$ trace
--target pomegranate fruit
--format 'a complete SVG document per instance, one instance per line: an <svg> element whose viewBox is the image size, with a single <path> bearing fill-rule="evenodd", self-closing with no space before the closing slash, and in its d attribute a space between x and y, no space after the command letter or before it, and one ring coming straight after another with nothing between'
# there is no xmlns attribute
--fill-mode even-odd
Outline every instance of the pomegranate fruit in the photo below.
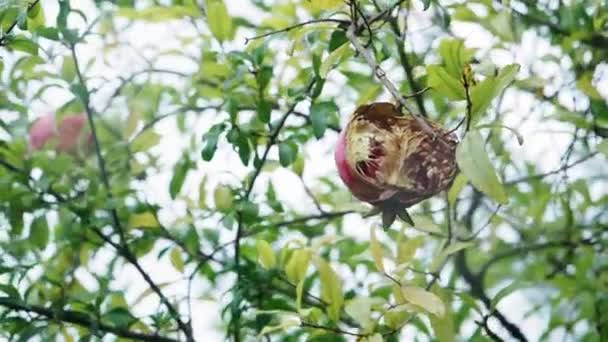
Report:
<svg viewBox="0 0 608 342"><path fill-rule="evenodd" d="M425 120L434 134L430 134L410 115L404 116L393 103L380 102L358 107L339 136L335 152L335 160L340 177L355 197L375 206L375 212L381 212L384 226L389 227L397 216L414 225L406 209L411 206L433 196L450 187L458 171L455 156L456 147L458 143L456 136L448 132L437 123Z"/></svg>
<svg viewBox="0 0 608 342"><path fill-rule="evenodd" d="M57 124L54 113L50 113L36 120L30 128L29 132L30 136L29 139L31 150L40 150L46 147L52 146L57 152L75 154L81 149L89 147L92 140L91 134L86 131L87 118L84 113L66 116Z"/></svg>

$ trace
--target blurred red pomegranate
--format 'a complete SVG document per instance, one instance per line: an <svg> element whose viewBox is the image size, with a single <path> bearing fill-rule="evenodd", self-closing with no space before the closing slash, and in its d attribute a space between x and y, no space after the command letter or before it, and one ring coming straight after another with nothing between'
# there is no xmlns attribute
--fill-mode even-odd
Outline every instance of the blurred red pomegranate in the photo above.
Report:
<svg viewBox="0 0 608 342"><path fill-rule="evenodd" d="M393 104L381 102L360 106L354 113L339 137L335 152L335 159L340 177L355 197L375 206L377 211L382 212L385 227L390 226L397 216L408 222L414 224L405 209L450 187L458 171L455 159L455 152L458 141L454 134L450 134L438 124L427 120L428 125L435 135L427 133L415 119L409 115L403 116Z"/></svg>
<svg viewBox="0 0 608 342"><path fill-rule="evenodd" d="M30 128L30 145L33 150L40 150L46 147L52 147L58 152L76 154L81 149L89 147L91 140L91 136L86 129L87 118L85 114L77 114L64 117L57 125L54 114L50 113L36 120Z"/></svg>

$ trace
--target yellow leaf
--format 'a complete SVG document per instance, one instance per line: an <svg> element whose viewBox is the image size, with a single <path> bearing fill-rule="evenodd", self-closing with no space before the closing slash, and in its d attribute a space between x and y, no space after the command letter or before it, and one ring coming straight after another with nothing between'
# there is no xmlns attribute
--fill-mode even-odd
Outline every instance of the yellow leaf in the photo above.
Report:
<svg viewBox="0 0 608 342"><path fill-rule="evenodd" d="M375 230L375 228L372 228L370 232L370 245L372 256L374 260L377 270L384 273L385 271L383 263L383 252L382 247L378 241L376 237Z"/></svg>
<svg viewBox="0 0 608 342"><path fill-rule="evenodd" d="M256 240L256 247L258 255L258 259L261 265L266 269L270 269L274 267L276 263L276 258L274 253L269 243L263 240Z"/></svg>
<svg viewBox="0 0 608 342"><path fill-rule="evenodd" d="M143 212L145 213L134 214L129 217L128 226L131 228L154 228L160 226L155 216L152 212Z"/></svg>

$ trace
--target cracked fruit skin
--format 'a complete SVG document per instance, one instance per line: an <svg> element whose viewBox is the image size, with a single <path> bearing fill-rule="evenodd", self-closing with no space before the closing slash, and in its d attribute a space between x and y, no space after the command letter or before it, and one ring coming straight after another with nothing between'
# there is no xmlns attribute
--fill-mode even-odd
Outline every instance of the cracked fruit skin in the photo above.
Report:
<svg viewBox="0 0 608 342"><path fill-rule="evenodd" d="M427 123L434 132L434 136L424 131L418 122L410 115L402 115L396 106L391 103L379 102L358 107L339 136L335 152L335 160L340 177L355 197L376 206L392 222L396 215L409 217L405 209L450 187L458 171L455 156L456 147L458 143L455 134L450 134L438 124L426 119Z"/></svg>
<svg viewBox="0 0 608 342"><path fill-rule="evenodd" d="M80 148L90 147L92 140L90 133L86 132L87 118L85 114L78 114L66 116L57 124L54 113L50 113L37 119L31 126L29 132L29 143L32 150L40 150L46 147L52 146L57 152L74 154L78 153Z"/></svg>

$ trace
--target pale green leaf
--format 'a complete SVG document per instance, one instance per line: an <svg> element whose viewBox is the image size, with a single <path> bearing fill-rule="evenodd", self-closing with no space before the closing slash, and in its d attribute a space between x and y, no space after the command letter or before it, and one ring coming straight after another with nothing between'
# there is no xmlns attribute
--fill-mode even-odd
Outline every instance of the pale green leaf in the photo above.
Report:
<svg viewBox="0 0 608 342"><path fill-rule="evenodd" d="M415 305L424 309L428 312L432 314L440 317L444 315L446 310L445 306L442 300L436 295L428 291L423 288L415 286L402 286L402 293L405 300Z"/></svg>
<svg viewBox="0 0 608 342"><path fill-rule="evenodd" d="M397 264L405 264L410 262L414 256L418 248L424 244L424 236L418 236L413 238L402 241L399 242L397 248Z"/></svg>
<svg viewBox="0 0 608 342"><path fill-rule="evenodd" d="M324 59L319 69L319 76L322 78L326 78L328 73L334 68L334 66L338 64L343 60L352 56L353 56L354 52L350 45L351 44L344 44L332 52Z"/></svg>
<svg viewBox="0 0 608 342"><path fill-rule="evenodd" d="M159 6L150 6L145 8L137 9L125 7L121 7L116 11L116 15L135 20L154 22L161 22L191 17L198 17L202 13L194 6L173 6L169 7Z"/></svg>
<svg viewBox="0 0 608 342"><path fill-rule="evenodd" d="M214 201L216 209L221 212L225 212L231 210L234 202L232 190L227 185L219 184L214 191Z"/></svg>
<svg viewBox="0 0 608 342"><path fill-rule="evenodd" d="M155 216L152 212L145 212L143 213L133 214L129 217L128 224L129 228L154 228L160 226Z"/></svg>
<svg viewBox="0 0 608 342"><path fill-rule="evenodd" d="M170 259L171 263L175 269L181 273L184 271L184 263L180 249L177 247L173 247L170 253Z"/></svg>
<svg viewBox="0 0 608 342"><path fill-rule="evenodd" d="M256 240L256 247L258 256L258 260L262 266L266 269L270 269L274 267L276 263L276 258L274 253L269 243L263 240Z"/></svg>
<svg viewBox="0 0 608 342"><path fill-rule="evenodd" d="M130 138L137 128L141 120L141 117L138 111L131 111L128 116L127 119L123 132L123 137L128 140Z"/></svg>
<svg viewBox="0 0 608 342"><path fill-rule="evenodd" d="M384 266L383 263L383 252L381 244L378 241L376 235L375 228L370 229L370 247L373 259L377 269L380 272L385 272Z"/></svg>
<svg viewBox="0 0 608 342"><path fill-rule="evenodd" d="M520 69L519 64L511 64L503 68L502 68L496 77L489 76L481 82L473 86L470 90L470 95L472 104L471 113L471 119L473 122L480 118L483 113L489 108L494 98L498 96L515 78Z"/></svg>
<svg viewBox="0 0 608 342"><path fill-rule="evenodd" d="M265 326L259 334L258 337L260 337L276 331L283 331L288 328L300 325L300 319L296 316L292 314L286 314L281 317L281 321L279 325L273 326Z"/></svg>
<svg viewBox="0 0 608 342"><path fill-rule="evenodd" d="M140 134L133 140L131 144L131 148L132 152L142 152L146 151L155 146L160 142L161 136L152 130L147 130Z"/></svg>
<svg viewBox="0 0 608 342"><path fill-rule="evenodd" d="M432 221L429 217L425 216L416 215L412 217L412 219L415 223L414 229L424 232L425 232L437 235L442 235L443 233L440 227Z"/></svg>
<svg viewBox="0 0 608 342"><path fill-rule="evenodd" d="M462 241L458 241L452 243L442 251L447 256L448 256L457 252L464 249L471 247L475 245L475 243L471 241L466 242Z"/></svg>
<svg viewBox="0 0 608 342"><path fill-rule="evenodd" d="M342 292L342 282L336 273L326 261L320 258L316 260L316 264L319 274L321 285L321 298L329 304L326 309L330 319L337 322L340 318L340 314L344 300Z"/></svg>
<svg viewBox="0 0 608 342"><path fill-rule="evenodd" d="M372 317L372 312L373 306L378 305L382 305L384 302L384 300L377 298L359 297L354 298L354 299L347 301L344 308L346 313L361 325L363 332L370 332L373 328L375 322Z"/></svg>
<svg viewBox="0 0 608 342"><path fill-rule="evenodd" d="M443 39L439 46L439 53L443 60L443 64L445 65L445 69L453 78L458 79L462 77L464 65L468 63L475 51L464 48L464 41L460 39Z"/></svg>
<svg viewBox="0 0 608 342"><path fill-rule="evenodd" d="M440 317L434 315L428 316L432 327L439 342L451 342L455 341L455 336L454 319L452 310L450 305L448 304L445 307L445 314ZM441 299L444 303L450 303L451 299L447 292L435 285L431 290L434 293Z"/></svg>
<svg viewBox="0 0 608 342"><path fill-rule="evenodd" d="M207 0L205 1L207 13L207 23L211 32L220 42L232 40L234 37L235 31L232 20L225 5L224 1L220 0Z"/></svg>
<svg viewBox="0 0 608 342"><path fill-rule="evenodd" d="M441 95L451 100L465 100L465 89L459 78L453 76L444 68L438 65L429 65L427 68L427 82L428 86Z"/></svg>
<svg viewBox="0 0 608 342"><path fill-rule="evenodd" d="M308 268L311 257L311 252L307 249L298 249L293 252L289 260L285 266L285 272L288 278L293 284L297 284L304 279Z"/></svg>
<svg viewBox="0 0 608 342"><path fill-rule="evenodd" d="M457 148L456 153L456 159L459 167L462 172L471 182L477 189L491 197L499 203L503 204L507 203L508 199L504 189L490 161L487 153L484 147L484 142L480 134L476 131L470 131L460 143Z"/></svg>
<svg viewBox="0 0 608 342"><path fill-rule="evenodd" d="M455 203L458 196L464 186L466 185L467 181L466 177L465 177L460 173L455 179L451 187L448 192L448 202L452 205Z"/></svg>

